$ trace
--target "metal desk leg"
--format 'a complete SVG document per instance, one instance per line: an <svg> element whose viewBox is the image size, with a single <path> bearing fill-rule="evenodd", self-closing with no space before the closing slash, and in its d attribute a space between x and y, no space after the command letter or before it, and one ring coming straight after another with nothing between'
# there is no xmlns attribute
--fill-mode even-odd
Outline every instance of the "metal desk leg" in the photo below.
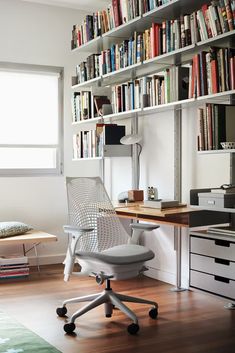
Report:
<svg viewBox="0 0 235 353"><path fill-rule="evenodd" d="M179 227L174 227L174 245L176 253L176 287L171 289L171 291L179 292L188 290L186 289L188 288L182 288L181 285L181 265L182 257L181 253L182 247L182 239L181 228Z"/></svg>

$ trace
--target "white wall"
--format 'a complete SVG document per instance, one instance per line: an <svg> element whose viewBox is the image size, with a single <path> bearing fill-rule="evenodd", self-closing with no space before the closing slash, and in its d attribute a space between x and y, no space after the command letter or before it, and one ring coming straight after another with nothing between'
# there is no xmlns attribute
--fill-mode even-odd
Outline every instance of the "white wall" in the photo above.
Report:
<svg viewBox="0 0 235 353"><path fill-rule="evenodd" d="M65 71L64 86L65 97L64 102L65 160L65 175L78 175L81 171L78 165L72 166L71 111L70 113L71 75L75 73L75 65L79 57L71 55L70 45L72 25L76 23L80 23L85 14L81 11L11 0L0 0L0 61L44 65L49 65L63 67ZM38 248L41 263L59 262L63 260L66 247L67 240L62 231L62 225L66 223L67 211L64 176L51 177L0 177L0 221L15 220L30 223L34 228L58 235L58 243L41 244ZM5 247L1 247L0 253L9 253L21 251L21 247ZM92 173L93 165L88 164L82 168L82 173L88 175ZM34 256L34 252L30 251L29 256ZM16 93L13 86L13 94L18 94Z"/></svg>
<svg viewBox="0 0 235 353"><path fill-rule="evenodd" d="M140 131L143 135L143 148L141 162L141 181L140 186L145 192L147 198L146 190L148 186L153 186L158 188L158 198L174 198L174 115L173 111L168 111L140 118ZM193 188L219 187L221 184L229 182L229 154L197 154L197 107L182 109L182 202L190 203L189 196L189 190ZM142 242L153 249L156 255L154 259L149 262L150 270L145 274L150 276L170 283L175 284L176 274L176 254L174 248L174 228L171 226L161 225L160 228L148 234L143 235ZM187 287L189 282L189 278L188 248L189 244L188 229L182 229L182 285Z"/></svg>

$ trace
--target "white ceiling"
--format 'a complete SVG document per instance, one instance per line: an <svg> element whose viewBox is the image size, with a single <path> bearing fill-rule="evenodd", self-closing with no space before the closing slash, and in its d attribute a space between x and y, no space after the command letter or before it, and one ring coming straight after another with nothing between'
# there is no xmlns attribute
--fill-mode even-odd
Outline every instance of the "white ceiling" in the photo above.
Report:
<svg viewBox="0 0 235 353"><path fill-rule="evenodd" d="M109 4L112 0L22 0L20 1L25 1L27 2L44 4L48 5L64 7L77 9L87 11L91 11L91 12L99 9L100 10L104 9L108 3Z"/></svg>

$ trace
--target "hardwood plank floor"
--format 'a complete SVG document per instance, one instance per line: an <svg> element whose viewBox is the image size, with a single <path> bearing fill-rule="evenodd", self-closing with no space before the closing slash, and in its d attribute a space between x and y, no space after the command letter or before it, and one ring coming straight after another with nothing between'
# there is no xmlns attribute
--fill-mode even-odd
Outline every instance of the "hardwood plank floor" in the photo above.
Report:
<svg viewBox="0 0 235 353"><path fill-rule="evenodd" d="M64 299L101 291L103 289L98 286L93 278L81 278L73 277L67 284L63 280L63 268L59 266L43 266L40 274L36 272L32 273L29 279L17 281L7 281L0 283L0 310L4 311L46 340L62 352L67 353L150 353L235 353L235 311L224 309L225 300L203 293L195 291L189 291L177 293L169 291L171 286L144 276L130 281L112 282L113 289L118 292L150 299L159 302L159 316L157 320L150 319L148 315L149 308L145 305L133 304L127 305L137 313L139 320L140 330L138 335L132 336L128 334L126 328L131 321L124 314L116 309L112 318L105 318L103 314L103 306L93 310L77 320L76 335L72 336L65 335L63 329L64 319L57 317L55 311ZM68 315L77 309L78 304L68 306Z"/></svg>

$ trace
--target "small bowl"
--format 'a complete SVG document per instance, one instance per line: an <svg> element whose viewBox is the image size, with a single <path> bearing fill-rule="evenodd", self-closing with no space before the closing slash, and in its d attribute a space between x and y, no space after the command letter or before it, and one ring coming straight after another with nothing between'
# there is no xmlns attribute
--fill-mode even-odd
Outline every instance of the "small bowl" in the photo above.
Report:
<svg viewBox="0 0 235 353"><path fill-rule="evenodd" d="M223 149L235 149L235 142L222 142L220 143Z"/></svg>

